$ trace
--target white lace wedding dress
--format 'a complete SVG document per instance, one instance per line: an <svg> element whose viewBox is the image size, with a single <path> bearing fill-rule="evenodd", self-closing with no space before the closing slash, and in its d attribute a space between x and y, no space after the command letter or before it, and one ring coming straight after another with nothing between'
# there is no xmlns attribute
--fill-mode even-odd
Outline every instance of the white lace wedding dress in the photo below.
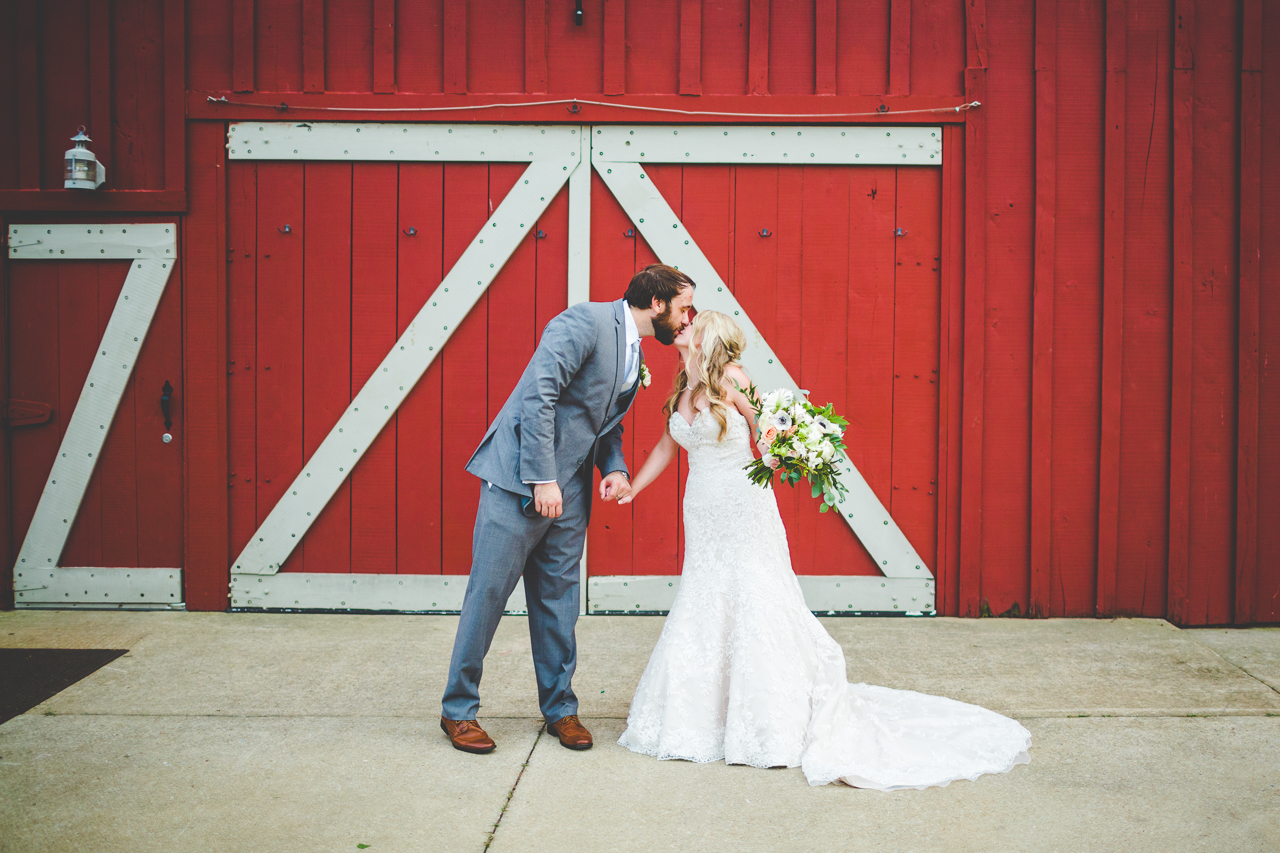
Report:
<svg viewBox="0 0 1280 853"><path fill-rule="evenodd" d="M685 554L680 589L636 692L620 743L633 751L661 758L750 765L759 767L800 766L812 786L842 780L854 786L884 790L943 786L956 779L972 779L1029 762L1030 733L1016 721L972 704L915 692L847 682L844 652L807 608L791 566L786 536L773 491L751 484L742 467L752 460L748 422L733 410L727 435L718 442L719 424L712 415L698 412L691 427L677 411L670 419L671 437L688 451L689 469L684 500Z"/></svg>

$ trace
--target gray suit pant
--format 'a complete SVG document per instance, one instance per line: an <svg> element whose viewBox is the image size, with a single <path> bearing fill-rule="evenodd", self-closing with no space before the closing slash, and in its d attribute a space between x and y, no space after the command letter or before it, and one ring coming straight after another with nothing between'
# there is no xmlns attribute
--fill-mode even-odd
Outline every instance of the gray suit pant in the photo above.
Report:
<svg viewBox="0 0 1280 853"><path fill-rule="evenodd" d="M460 616L442 708L445 719L475 720L479 709L479 687L485 658L507 602L520 577L524 576L530 634L541 712L551 722L578 711L578 702L570 684L576 667L576 641L574 631L579 611L579 575L590 507L592 481L578 472L563 488L563 514L557 519L522 514L519 495L483 483L473 538L473 562Z"/></svg>

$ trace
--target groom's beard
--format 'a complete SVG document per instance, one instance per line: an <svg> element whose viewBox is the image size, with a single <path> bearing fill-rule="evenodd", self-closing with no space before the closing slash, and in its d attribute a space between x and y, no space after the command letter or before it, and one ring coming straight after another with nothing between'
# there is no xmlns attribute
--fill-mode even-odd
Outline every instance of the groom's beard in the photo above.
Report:
<svg viewBox="0 0 1280 853"><path fill-rule="evenodd" d="M654 336L659 343L670 346L683 327L683 325L677 325L673 315L672 306L668 302L668 307L664 313L654 318L653 322Z"/></svg>

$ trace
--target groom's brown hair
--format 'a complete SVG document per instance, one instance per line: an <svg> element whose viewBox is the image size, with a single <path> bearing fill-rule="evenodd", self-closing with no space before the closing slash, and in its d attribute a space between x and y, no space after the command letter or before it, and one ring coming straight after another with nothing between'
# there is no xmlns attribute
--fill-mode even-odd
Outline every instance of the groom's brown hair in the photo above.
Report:
<svg viewBox="0 0 1280 853"><path fill-rule="evenodd" d="M632 277L625 294L625 298L629 305L642 310L651 308L653 298L669 304L683 288L696 286L690 277L671 266L655 263L647 266Z"/></svg>

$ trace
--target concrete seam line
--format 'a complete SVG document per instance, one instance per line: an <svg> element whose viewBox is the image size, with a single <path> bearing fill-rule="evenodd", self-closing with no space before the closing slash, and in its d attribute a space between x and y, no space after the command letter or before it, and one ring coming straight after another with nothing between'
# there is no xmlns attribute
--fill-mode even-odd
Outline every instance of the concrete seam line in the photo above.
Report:
<svg viewBox="0 0 1280 853"><path fill-rule="evenodd" d="M525 770L528 766L532 756L546 728L544 721L518 774L516 779L511 788L499 814L498 818L490 832L484 846L483 851L488 851L495 838L497 831L518 786Z"/></svg>
<svg viewBox="0 0 1280 853"><path fill-rule="evenodd" d="M1192 642L1214 655L1228 665L1237 669L1252 679L1260 683L1274 692L1280 693L1280 688L1255 675L1243 666L1228 658L1224 654L1214 647L1208 645L1197 640L1193 635L1188 635Z"/></svg>

